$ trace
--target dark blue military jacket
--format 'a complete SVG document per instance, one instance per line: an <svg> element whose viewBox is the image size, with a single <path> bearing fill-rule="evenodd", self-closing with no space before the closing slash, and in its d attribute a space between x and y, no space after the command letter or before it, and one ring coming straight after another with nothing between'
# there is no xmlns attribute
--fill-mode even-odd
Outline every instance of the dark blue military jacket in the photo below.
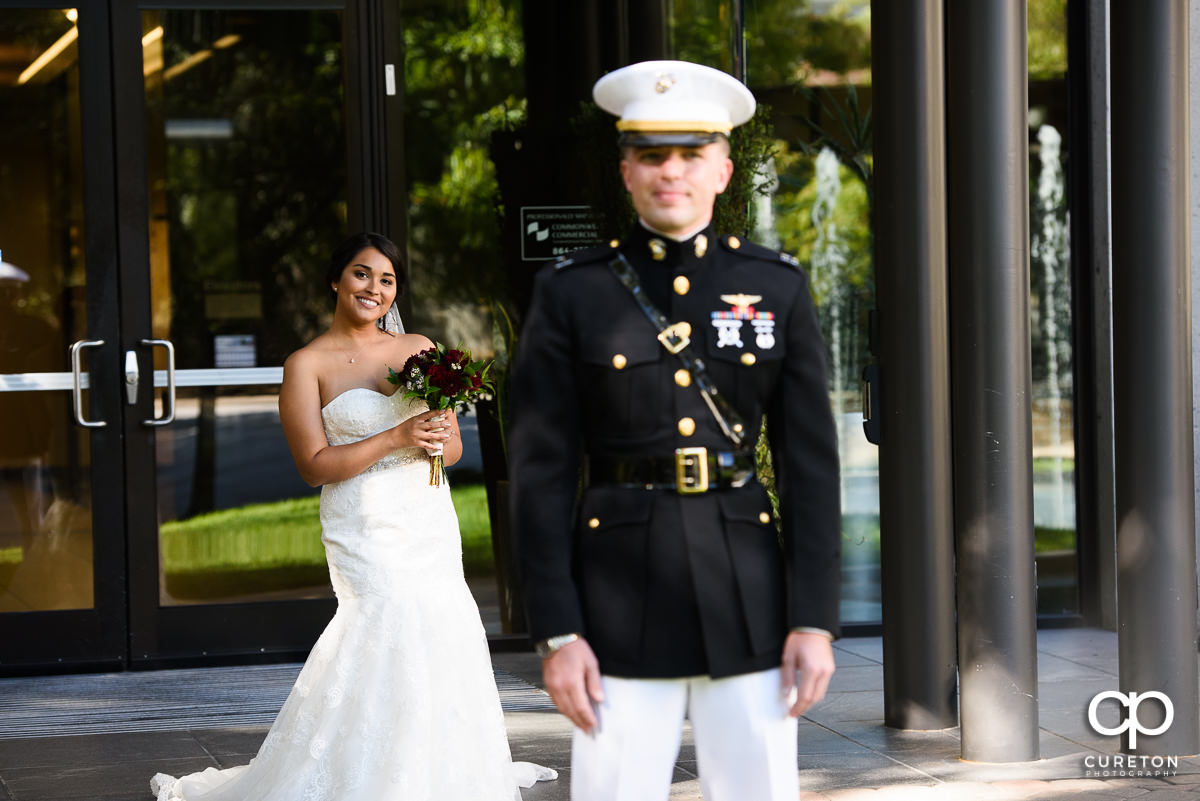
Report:
<svg viewBox="0 0 1200 801"><path fill-rule="evenodd" d="M511 387L512 417L509 440L513 526L532 639L579 631L590 642L605 674L632 677L728 676L777 666L789 627L812 626L838 633L840 522L837 438L826 387L825 350L804 273L789 256L707 230L683 244L661 239L639 226L619 247L640 275L646 291L670 321L690 324L693 351L703 360L721 393L744 419L751 449L765 412L781 504L782 537L771 522L769 498L759 483L689 495L594 482L581 488L580 466L591 454L610 458L671 457L678 448L733 450L677 359L661 346L653 326L608 267L617 249L599 248L575 254L540 272L521 335Z"/></svg>

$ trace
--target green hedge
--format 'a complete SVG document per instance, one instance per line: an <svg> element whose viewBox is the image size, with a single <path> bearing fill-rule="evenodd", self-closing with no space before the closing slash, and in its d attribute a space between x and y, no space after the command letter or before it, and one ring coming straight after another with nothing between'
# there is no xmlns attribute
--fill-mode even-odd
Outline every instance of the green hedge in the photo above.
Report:
<svg viewBox="0 0 1200 801"><path fill-rule="evenodd" d="M160 551L167 593L177 600L203 601L324 584L327 576L324 551L320 538L319 499L313 496L214 512L183 520L164 523L160 528ZM471 575L486 575L492 572L491 536L484 486L472 483L450 490L459 519L466 572Z"/></svg>

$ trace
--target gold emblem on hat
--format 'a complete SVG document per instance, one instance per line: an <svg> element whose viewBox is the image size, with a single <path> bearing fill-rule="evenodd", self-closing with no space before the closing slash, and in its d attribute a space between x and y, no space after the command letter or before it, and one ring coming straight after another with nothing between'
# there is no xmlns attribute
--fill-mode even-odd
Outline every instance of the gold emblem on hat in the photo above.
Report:
<svg viewBox="0 0 1200 801"><path fill-rule="evenodd" d="M686 437L692 436L695 431L696 425L694 419L690 417L683 417L678 422L678 430L680 434Z"/></svg>
<svg viewBox="0 0 1200 801"><path fill-rule="evenodd" d="M667 92L675 84L675 80L674 76L668 73L661 73L656 76L655 91L660 94Z"/></svg>
<svg viewBox="0 0 1200 801"><path fill-rule="evenodd" d="M692 379L689 371L685 369L678 369L674 375L674 380L677 385L681 387L688 387L691 383Z"/></svg>
<svg viewBox="0 0 1200 801"><path fill-rule="evenodd" d="M627 358L622 354L618 353L612 356L612 365L618 370L623 369L627 363Z"/></svg>
<svg viewBox="0 0 1200 801"><path fill-rule="evenodd" d="M708 246L707 237L703 234L698 234L694 241L694 253L697 258L701 258L705 255Z"/></svg>
<svg viewBox="0 0 1200 801"><path fill-rule="evenodd" d="M674 291L679 295L686 295L690 288L690 281L686 276L680 275L675 278L673 282Z"/></svg>
<svg viewBox="0 0 1200 801"><path fill-rule="evenodd" d="M651 252L652 258L656 261L662 261L666 255L666 244L660 239L654 238L648 241L648 246Z"/></svg>

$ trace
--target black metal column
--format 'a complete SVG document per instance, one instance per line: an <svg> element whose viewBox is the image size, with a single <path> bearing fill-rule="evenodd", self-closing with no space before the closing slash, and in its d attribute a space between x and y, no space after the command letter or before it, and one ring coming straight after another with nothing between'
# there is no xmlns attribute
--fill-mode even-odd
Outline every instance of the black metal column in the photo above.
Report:
<svg viewBox="0 0 1200 801"><path fill-rule="evenodd" d="M1068 73L1082 77L1071 82L1082 90L1068 93L1068 166L1072 284L1072 341L1074 368L1075 471L1079 592L1080 607L1085 623L1113 630L1117 628L1115 491L1113 443L1112 307L1109 158L1109 23L1108 0L1087 0L1068 5Z"/></svg>
<svg viewBox="0 0 1200 801"><path fill-rule="evenodd" d="M942 0L878 0L872 3L872 48L875 206L874 220L881 438L879 450L885 725L908 729L939 729L957 725L954 575L947 312L946 205L943 28Z"/></svg>
<svg viewBox="0 0 1200 801"><path fill-rule="evenodd" d="M1030 761L1038 757L1036 654L1036 603L1032 495L1031 373L1030 369L1026 11L1025 0L947 0L947 81L951 367L962 758L982 762Z"/></svg>
<svg viewBox="0 0 1200 801"><path fill-rule="evenodd" d="M1136 754L1194 754L1200 751L1200 721L1197 716L1196 565L1191 395L1188 207L1188 7L1184 0L1112 0L1111 8L1112 215L1116 489L1120 685L1123 692L1163 692L1173 701L1174 723L1161 736L1137 736ZM1156 727L1161 706L1147 702L1137 712L1142 727Z"/></svg>

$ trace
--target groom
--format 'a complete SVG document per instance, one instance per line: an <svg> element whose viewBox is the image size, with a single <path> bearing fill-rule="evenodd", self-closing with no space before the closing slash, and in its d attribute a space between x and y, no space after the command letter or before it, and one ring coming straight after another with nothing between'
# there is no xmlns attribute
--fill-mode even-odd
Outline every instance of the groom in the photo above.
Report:
<svg viewBox="0 0 1200 801"><path fill-rule="evenodd" d="M565 257L539 274L523 331L512 386L511 472L518 554L532 638L543 661L544 682L559 709L573 722L572 801L654 801L668 797L684 716L692 722L702 791L707 801L794 801L798 796L797 717L823 697L834 669L831 642L838 629L840 515L836 434L827 393L825 351L805 275L792 258L711 229L713 203L733 175L726 135L753 115L755 99L741 83L721 72L687 62L661 61L626 66L602 78L592 90L597 104L619 117L620 172L640 220L626 240ZM765 413L783 521L777 532L767 494L754 477L753 449Z"/></svg>

